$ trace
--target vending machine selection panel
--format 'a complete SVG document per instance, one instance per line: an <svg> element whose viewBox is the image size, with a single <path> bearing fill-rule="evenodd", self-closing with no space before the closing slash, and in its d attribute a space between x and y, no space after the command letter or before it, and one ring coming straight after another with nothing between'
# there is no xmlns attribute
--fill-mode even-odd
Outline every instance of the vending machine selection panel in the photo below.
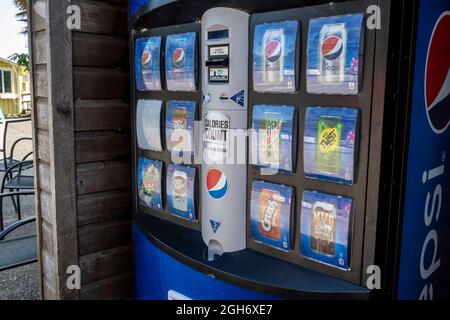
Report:
<svg viewBox="0 0 450 320"><path fill-rule="evenodd" d="M254 233L255 205L253 183L260 181L293 189L292 244L287 251L254 237L247 237L247 248L358 284L362 274L367 174L373 87L372 75L375 58L372 53L375 46L375 32L364 27L367 2L354 1L346 4L298 8L281 11L253 14L250 19L251 66L249 70L249 114L253 115L248 127L253 128L250 153L252 161L248 169L247 202L248 234ZM294 108L296 125L289 131L280 119L280 114L287 115L290 108ZM261 197L259 207L263 210L272 208L273 200L267 197ZM280 210L273 210L273 221L278 222ZM267 216L261 215L259 223L263 224ZM283 81L295 83L295 90ZM298 139L288 140L289 132ZM326 195L319 199L314 200L314 195ZM294 36L296 25L298 23L298 35ZM298 75L295 81L288 75ZM288 141L293 141L291 150Z"/></svg>
<svg viewBox="0 0 450 320"><path fill-rule="evenodd" d="M195 158L202 155L196 139L200 133L196 127L201 110L201 92L199 88L199 47L200 25L195 23L178 26L169 26L134 32L134 53L135 59L134 72L135 88L135 129L136 149L134 170L137 196L135 206L139 212L157 217L194 230L200 230L202 214L199 192L200 179L202 175L201 168ZM151 90L152 79L160 79L160 90ZM154 169L142 171L148 167ZM161 63L152 64L154 60ZM153 71L147 74L147 69Z"/></svg>
<svg viewBox="0 0 450 320"><path fill-rule="evenodd" d="M172 248L185 256L192 253L195 266L232 259L240 255L255 257L265 256L296 267L298 271L309 270L360 285L362 274L369 158L370 138L378 128L370 128L373 109L376 31L364 28L366 6L377 2L369 0L250 14L236 9L216 8L205 11L200 23L156 28L135 34L136 65L135 71L136 135L136 211L173 224L177 231L186 229L186 234L195 235L195 248ZM149 63L143 39L160 39L160 53L164 62L160 67L161 90L141 90ZM249 144L241 145L245 155L242 163L227 162L236 156L233 135L238 129L247 132ZM174 161L174 154L182 152L182 162ZM194 121L201 121L200 129L194 125Z"/></svg>

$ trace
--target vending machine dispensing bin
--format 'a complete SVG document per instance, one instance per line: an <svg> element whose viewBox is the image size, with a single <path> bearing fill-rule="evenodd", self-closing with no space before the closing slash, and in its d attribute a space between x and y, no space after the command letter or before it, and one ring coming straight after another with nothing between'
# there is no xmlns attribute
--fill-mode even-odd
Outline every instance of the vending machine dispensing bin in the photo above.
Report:
<svg viewBox="0 0 450 320"><path fill-rule="evenodd" d="M446 162L450 145L448 112L450 52L445 31L450 25L449 0L381 0L325 1L273 0L243 1L170 0L162 1L131 0L130 24L132 73L133 188L134 242L137 299L411 299L448 297L449 239L448 220L448 172Z"/></svg>

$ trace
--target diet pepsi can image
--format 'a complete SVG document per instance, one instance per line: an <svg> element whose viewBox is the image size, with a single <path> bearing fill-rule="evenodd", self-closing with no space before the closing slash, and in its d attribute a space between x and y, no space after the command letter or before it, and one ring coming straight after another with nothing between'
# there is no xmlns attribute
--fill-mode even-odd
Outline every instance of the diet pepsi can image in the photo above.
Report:
<svg viewBox="0 0 450 320"><path fill-rule="evenodd" d="M142 52L141 59L141 69L142 79L146 80L149 78L149 74L151 73L152 57L152 54L150 50L146 49Z"/></svg>
<svg viewBox="0 0 450 320"><path fill-rule="evenodd" d="M262 55L263 57L263 82L279 83L284 81L284 62L285 40L285 35L283 29L271 29L273 30L268 30L264 33L262 50L263 49Z"/></svg>
<svg viewBox="0 0 450 320"><path fill-rule="evenodd" d="M345 80L345 70L347 46L347 34L348 32L345 23L338 23L336 24L327 24L322 27L319 37L319 72L320 74L319 79L321 83L344 82Z"/></svg>
<svg viewBox="0 0 450 320"><path fill-rule="evenodd" d="M175 73L180 72L184 72L185 60L185 51L183 48L179 47L174 50L172 55L173 71Z"/></svg>
<svg viewBox="0 0 450 320"><path fill-rule="evenodd" d="M321 116L317 124L316 149L316 165L317 169L324 173L335 174L339 174L341 167L341 139L343 126L341 118L330 116Z"/></svg>

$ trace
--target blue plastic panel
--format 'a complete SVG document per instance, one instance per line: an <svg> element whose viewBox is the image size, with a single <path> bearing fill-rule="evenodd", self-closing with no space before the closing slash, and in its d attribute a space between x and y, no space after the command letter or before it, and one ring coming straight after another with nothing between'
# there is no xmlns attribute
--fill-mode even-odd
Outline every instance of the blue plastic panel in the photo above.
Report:
<svg viewBox="0 0 450 320"><path fill-rule="evenodd" d="M172 290L189 298L197 300L260 300L272 300L278 298L241 288L210 277L187 266L171 257L160 250L148 240L144 234L135 226L134 232L136 288L136 299L141 300L167 300L169 290Z"/></svg>

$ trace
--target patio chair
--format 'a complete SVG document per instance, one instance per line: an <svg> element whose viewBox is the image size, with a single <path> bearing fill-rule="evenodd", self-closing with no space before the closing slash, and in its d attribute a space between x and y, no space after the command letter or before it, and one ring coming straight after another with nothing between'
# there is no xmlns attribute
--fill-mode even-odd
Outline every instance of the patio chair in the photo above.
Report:
<svg viewBox="0 0 450 320"><path fill-rule="evenodd" d="M11 166L21 161L14 158L14 153L16 148L18 144L24 141L32 141L32 137L23 137L18 139L12 144L10 154L7 154L7 138L8 128L10 124L15 123L22 122L26 122L31 120L31 118L25 118L7 119L4 115L0 109L0 151L2 155L0 162L0 172L4 172L8 170Z"/></svg>
<svg viewBox="0 0 450 320"><path fill-rule="evenodd" d="M3 220L3 197L11 197L15 211L17 214L18 220L21 220L21 215L20 196L23 195L19 191L34 191L34 174L27 174L26 172L33 168L33 160L26 160L17 163L11 166L5 173L2 179L0 187L0 231L2 231L4 227ZM33 153L29 153L24 159L28 158Z"/></svg>
<svg viewBox="0 0 450 320"><path fill-rule="evenodd" d="M33 234L15 238L5 239L14 232L27 225L36 221L36 217L34 216L29 218L17 221L17 222L9 226L0 233L0 272L33 263L37 261L37 240L36 233ZM32 195L35 193L31 191L24 191L20 192L15 192L16 195ZM0 197L4 197L5 195L0 194Z"/></svg>

